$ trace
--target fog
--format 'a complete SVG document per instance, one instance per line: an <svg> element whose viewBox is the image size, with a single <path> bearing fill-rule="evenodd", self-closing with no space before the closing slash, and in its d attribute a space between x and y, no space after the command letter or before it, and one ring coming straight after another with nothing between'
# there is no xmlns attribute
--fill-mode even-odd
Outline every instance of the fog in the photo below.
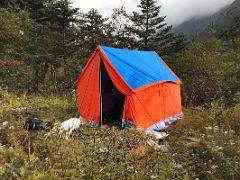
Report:
<svg viewBox="0 0 240 180"><path fill-rule="evenodd" d="M166 19L167 23L176 26L180 24L193 18L200 18L208 16L217 12L224 7L235 1L233 0L157 0L157 4L161 6L161 15L166 15L167 17ZM94 8L98 10L104 17L108 17L111 15L113 7L118 7L122 5L125 6L128 12L137 11L137 6L141 0L100 0L102 1L96 0L74 0L74 6L79 7L81 12L87 12L90 8Z"/></svg>

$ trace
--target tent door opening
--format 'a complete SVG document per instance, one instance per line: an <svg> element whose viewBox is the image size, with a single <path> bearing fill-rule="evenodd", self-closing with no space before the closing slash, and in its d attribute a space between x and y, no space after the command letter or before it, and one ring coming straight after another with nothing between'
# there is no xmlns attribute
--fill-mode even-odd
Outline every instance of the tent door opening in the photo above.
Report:
<svg viewBox="0 0 240 180"><path fill-rule="evenodd" d="M101 111L102 124L115 125L120 126L122 117L124 103L125 97L116 87L109 76L105 67L102 61L100 61L100 80L101 86L100 84L101 91L100 89L101 95Z"/></svg>

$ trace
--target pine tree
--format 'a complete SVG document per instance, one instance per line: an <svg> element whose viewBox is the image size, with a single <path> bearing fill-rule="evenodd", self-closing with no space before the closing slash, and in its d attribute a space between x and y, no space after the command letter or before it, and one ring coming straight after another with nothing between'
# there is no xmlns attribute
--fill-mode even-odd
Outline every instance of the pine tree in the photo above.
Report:
<svg viewBox="0 0 240 180"><path fill-rule="evenodd" d="M49 71L53 72L52 75L52 79L56 79L56 72L57 68L63 68L64 74L63 79L68 79L67 83L65 85L71 84L71 79L67 69L70 63L67 64L68 60L74 53L72 52L76 50L74 42L76 37L74 32L76 28L73 25L78 9L72 8L70 2L67 0L25 0L25 8L29 13L29 15L32 20L32 25L25 34L28 34L29 38L29 44L25 48L26 57L28 65L32 68L32 73L33 73L31 82L32 86L30 91L35 92L39 91L39 87L41 83L43 83ZM54 80L55 85L57 80Z"/></svg>
<svg viewBox="0 0 240 180"><path fill-rule="evenodd" d="M51 31L55 32L55 37L52 37L52 39L55 43L55 47L54 52L56 59L56 65L59 65L64 70L61 78L63 88L71 88L73 83L75 80L73 75L72 75L74 67L72 66L76 65L79 57L79 46L78 41L79 43L79 36L78 38L79 31L76 24L78 21L79 13L79 9L72 6L72 1L68 0L59 0L52 3L50 9L50 13ZM58 67L54 67L55 69Z"/></svg>
<svg viewBox="0 0 240 180"><path fill-rule="evenodd" d="M136 46L140 49L149 50L153 50L157 51L160 55L167 54L168 54L173 51L174 48L172 47L174 44L176 39L179 39L171 32L172 26L168 26L165 22L166 16L160 16L160 9L161 7L156 5L156 1L154 0L141 0L140 5L137 6L141 9L140 13L136 12L133 12L133 16L132 14L131 18L133 25L133 26L131 30L136 37Z"/></svg>
<svg viewBox="0 0 240 180"><path fill-rule="evenodd" d="M78 8L74 8L72 7L72 3L68 0L60 0L56 2L52 5L51 19L55 24L56 25L55 30L59 32L60 33L62 37L61 38L62 56L64 64L66 65L67 61L67 57L69 56L69 48L71 48L72 47L68 45L72 45L72 39L69 37L71 36L73 32L71 32L74 28L74 24L77 20L78 10Z"/></svg>
<svg viewBox="0 0 240 180"><path fill-rule="evenodd" d="M9 11L8 9L0 8L0 86L7 89L11 90L15 90L17 92L23 89L28 89L28 82L30 75L29 69L24 62L24 52L23 46L28 43L28 37L23 32L30 27L31 22L29 18L28 13L23 11L19 12Z"/></svg>
<svg viewBox="0 0 240 180"><path fill-rule="evenodd" d="M83 33L82 36L84 36L85 45L88 49L88 53L91 52L93 52L97 45L101 44L103 42L104 38L104 22L106 21L100 13L95 9L92 9L85 14L83 14L83 22L81 26L80 24Z"/></svg>
<svg viewBox="0 0 240 180"><path fill-rule="evenodd" d="M109 22L112 40L112 42L111 46L114 46L124 48L130 48L134 47L132 34L131 33L129 30L131 27L131 18L130 20L128 13L127 15L126 8L122 6L121 7L113 9L113 13L110 18L110 22Z"/></svg>
<svg viewBox="0 0 240 180"><path fill-rule="evenodd" d="M0 8L12 9L15 10L24 9L26 6L26 2L23 0L1 0L0 3Z"/></svg>
<svg viewBox="0 0 240 180"><path fill-rule="evenodd" d="M224 41L226 49L227 48L235 48L239 47L240 35L240 19L239 8L234 8L232 9L231 9L224 15L226 19L227 20L229 25L224 27L218 27L217 36L217 37L222 39Z"/></svg>

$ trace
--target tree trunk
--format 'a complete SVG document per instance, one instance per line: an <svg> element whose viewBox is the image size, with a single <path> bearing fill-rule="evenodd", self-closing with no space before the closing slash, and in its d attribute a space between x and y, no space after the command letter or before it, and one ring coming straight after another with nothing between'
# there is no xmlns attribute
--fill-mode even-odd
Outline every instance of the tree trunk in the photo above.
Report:
<svg viewBox="0 0 240 180"><path fill-rule="evenodd" d="M34 67L34 78L33 82L32 91L33 93L37 93L39 90L39 66L38 65Z"/></svg>
<svg viewBox="0 0 240 180"><path fill-rule="evenodd" d="M147 17L146 21L146 25L145 40L145 44L144 47L145 45L144 49L147 50L148 50L148 36L149 32L148 34L149 28L149 5L147 5L147 8L146 13L147 13L146 17L147 15L146 19Z"/></svg>

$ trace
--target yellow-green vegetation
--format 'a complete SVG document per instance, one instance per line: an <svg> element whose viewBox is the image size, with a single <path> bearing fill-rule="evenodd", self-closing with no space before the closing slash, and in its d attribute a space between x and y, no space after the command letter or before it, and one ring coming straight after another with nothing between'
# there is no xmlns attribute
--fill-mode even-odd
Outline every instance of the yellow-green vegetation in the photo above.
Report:
<svg viewBox="0 0 240 180"><path fill-rule="evenodd" d="M51 120L56 123L60 122L77 114L77 107L74 94L70 94L65 96L52 96L42 97L36 95L32 96L25 96L17 97L12 94L2 90L0 92L0 123L1 127L0 134L0 179L70 179L187 179L192 179L196 178L205 179L239 179L240 173L240 105L226 109L217 102L213 102L210 109L198 108L184 110L185 117L166 131L171 135L160 142L166 150L156 150L147 144L148 137L140 130L136 129L124 129L122 130L117 127L104 125L98 128L94 128L82 126L73 135L68 141L57 137L44 138L45 131L28 132L23 128L25 120L29 117L36 116L45 120ZM33 111L25 111L26 107Z"/></svg>

